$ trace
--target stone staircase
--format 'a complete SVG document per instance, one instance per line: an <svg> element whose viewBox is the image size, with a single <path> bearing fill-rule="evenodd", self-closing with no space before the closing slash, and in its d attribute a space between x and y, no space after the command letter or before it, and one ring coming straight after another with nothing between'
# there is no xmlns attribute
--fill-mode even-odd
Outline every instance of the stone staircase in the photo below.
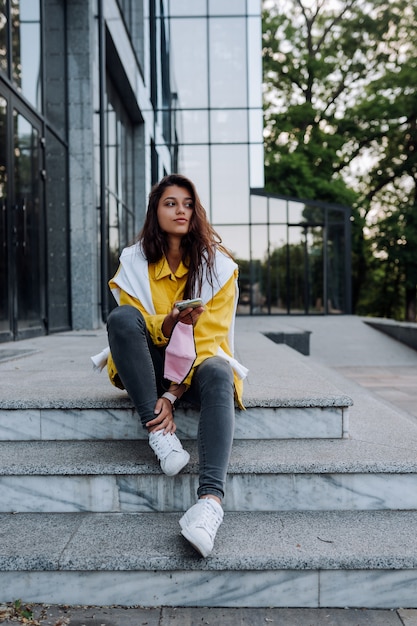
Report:
<svg viewBox="0 0 417 626"><path fill-rule="evenodd" d="M240 332L238 358L251 369L245 388L246 412L237 411L235 440L228 480L224 522L219 531L212 556L202 560L179 534L179 514L195 502L197 482L196 414L189 406L177 410L178 434L191 455L190 465L173 479L161 474L126 394L112 388L104 377L88 372L88 355L97 351L88 337L77 337L77 348L71 347L71 335L63 336L65 357L61 352L54 365L39 352L15 362L17 371L9 371L4 396L0 403L0 602L21 598L25 601L72 604L167 606L280 607L358 607L388 608L417 606L417 483L416 426L388 406L359 394L341 391L346 382L287 346L276 344L257 331ZM71 363L64 385L55 373L60 360ZM352 429L347 416L355 409ZM32 369L24 364L37 356ZM378 430L372 415L378 413Z"/></svg>

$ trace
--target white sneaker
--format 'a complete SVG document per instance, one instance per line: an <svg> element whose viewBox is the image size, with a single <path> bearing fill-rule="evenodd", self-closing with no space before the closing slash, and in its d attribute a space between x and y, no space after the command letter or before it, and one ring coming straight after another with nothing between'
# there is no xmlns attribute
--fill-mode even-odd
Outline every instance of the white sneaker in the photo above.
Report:
<svg viewBox="0 0 417 626"><path fill-rule="evenodd" d="M160 430L149 434L149 445L155 453L160 462L161 468L164 473L169 476L173 476L179 473L182 468L189 462L190 456L188 452L184 450L180 441L174 433L170 433L164 434L162 430Z"/></svg>
<svg viewBox="0 0 417 626"><path fill-rule="evenodd" d="M183 515L179 522L182 529L181 533L203 557L207 557L213 549L215 536L219 527L223 520L223 510L220 504L212 498L202 498Z"/></svg>

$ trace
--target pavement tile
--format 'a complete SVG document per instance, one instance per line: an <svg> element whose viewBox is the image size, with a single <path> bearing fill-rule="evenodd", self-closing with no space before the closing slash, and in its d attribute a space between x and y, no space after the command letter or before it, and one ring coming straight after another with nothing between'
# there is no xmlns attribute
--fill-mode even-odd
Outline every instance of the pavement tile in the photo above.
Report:
<svg viewBox="0 0 417 626"><path fill-rule="evenodd" d="M417 626L417 609L401 609L397 612L402 620L404 626Z"/></svg>
<svg viewBox="0 0 417 626"><path fill-rule="evenodd" d="M161 626L195 626L199 625L226 626L350 626L401 626L401 621L395 612L378 610L312 609L269 609L265 608L241 609L202 608L198 609L188 608L162 609Z"/></svg>
<svg viewBox="0 0 417 626"><path fill-rule="evenodd" d="M362 609L292 609L246 608L167 607L157 608L129 607L115 607L26 605L33 613L34 623L44 626L127 626L275 626L417 626L417 610L402 610L397 611ZM12 626L25 621L18 618L2 620L0 611L0 623L4 626Z"/></svg>

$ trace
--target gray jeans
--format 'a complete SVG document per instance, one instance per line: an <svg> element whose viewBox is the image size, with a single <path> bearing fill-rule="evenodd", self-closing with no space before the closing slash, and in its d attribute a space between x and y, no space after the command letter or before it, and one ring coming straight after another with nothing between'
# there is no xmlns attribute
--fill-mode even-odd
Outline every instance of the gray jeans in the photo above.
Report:
<svg viewBox="0 0 417 626"><path fill-rule="evenodd" d="M221 357L211 357L202 362L195 370L190 387L182 398L200 408L200 415L198 431L199 473L199 481L198 496L210 494L223 498L227 473L234 433L234 394L233 373L230 365ZM126 305L115 308L109 315L107 326L110 350L120 378L132 401L144 426L155 417L154 410L157 399L164 390L163 365L164 350L154 345L147 330L145 321L140 311L133 306Z"/></svg>

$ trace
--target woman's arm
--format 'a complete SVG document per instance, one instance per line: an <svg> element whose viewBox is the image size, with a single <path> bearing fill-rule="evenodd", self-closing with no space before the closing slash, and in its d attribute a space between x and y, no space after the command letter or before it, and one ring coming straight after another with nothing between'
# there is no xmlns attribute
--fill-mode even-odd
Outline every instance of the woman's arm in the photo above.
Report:
<svg viewBox="0 0 417 626"><path fill-rule="evenodd" d="M197 356L192 369L184 382L189 385L196 367L207 358L217 355L220 346L227 352L231 353L231 346L229 346L228 340L230 329L235 313L236 284L237 274L237 270L225 284L204 307L204 313L200 315L195 325L194 332L195 341Z"/></svg>

